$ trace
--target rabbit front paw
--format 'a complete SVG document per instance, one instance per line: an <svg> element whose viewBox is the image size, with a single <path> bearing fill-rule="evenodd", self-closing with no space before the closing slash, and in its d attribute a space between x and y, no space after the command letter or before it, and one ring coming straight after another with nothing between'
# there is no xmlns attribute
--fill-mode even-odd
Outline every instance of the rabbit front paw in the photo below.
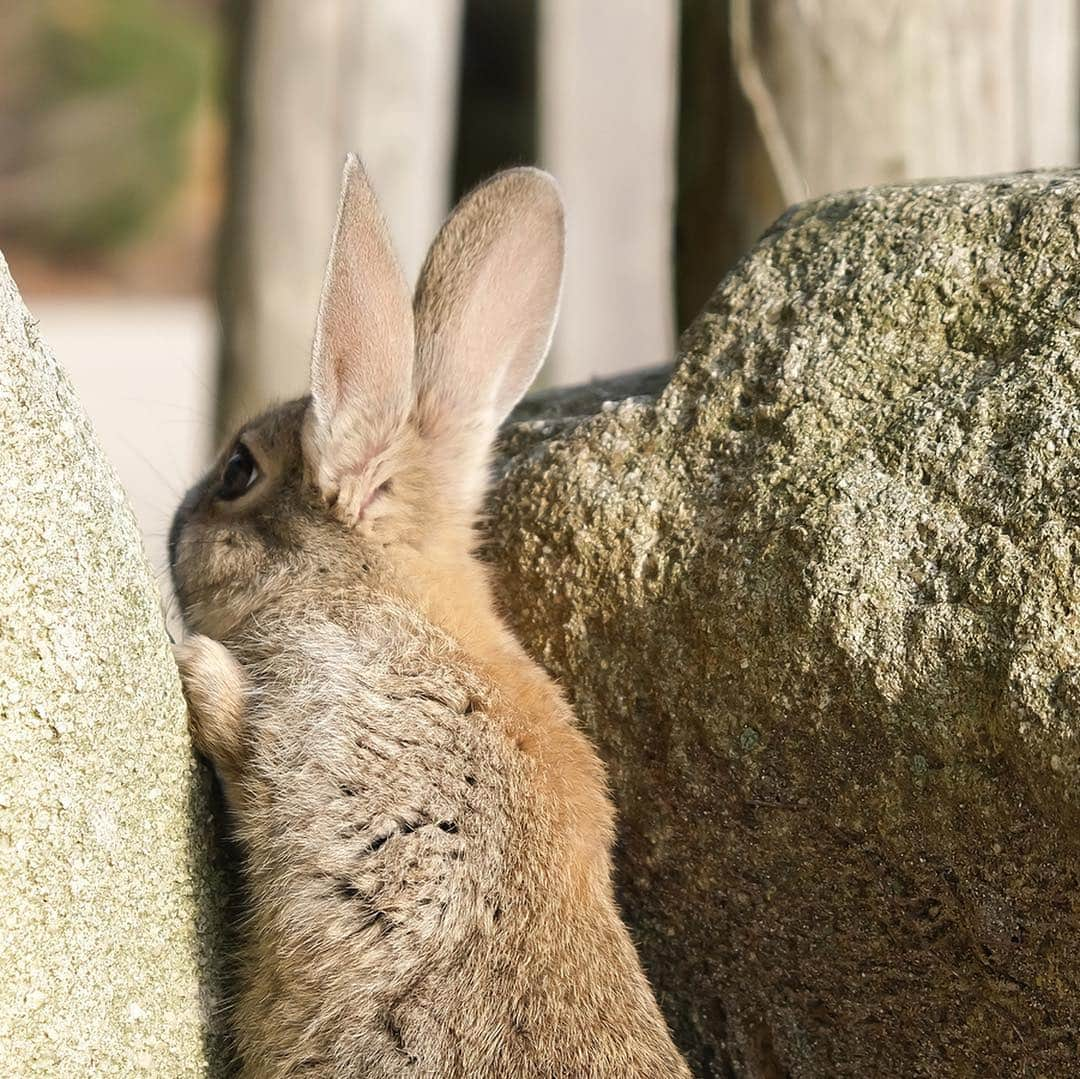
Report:
<svg viewBox="0 0 1080 1079"><path fill-rule="evenodd" d="M243 734L246 688L245 676L240 665L223 645L207 636L195 635L173 647L189 709L189 727L195 748L211 761L223 781L240 766L244 741Z"/></svg>

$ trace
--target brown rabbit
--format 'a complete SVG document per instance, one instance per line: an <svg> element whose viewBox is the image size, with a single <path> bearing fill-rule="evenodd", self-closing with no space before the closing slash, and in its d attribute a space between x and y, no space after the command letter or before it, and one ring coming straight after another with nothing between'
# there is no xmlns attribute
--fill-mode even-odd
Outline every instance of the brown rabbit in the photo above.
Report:
<svg viewBox="0 0 1080 1079"><path fill-rule="evenodd" d="M249 423L177 512L170 541L172 573L187 623L198 634L178 648L195 743L217 769L243 857L250 913L232 1022L245 1077L661 1077L690 1075L674 1047L614 902L611 879L612 817L603 768L556 686L524 652L497 615L488 573L473 555L491 442L500 422L529 385L549 346L559 300L563 255L562 206L551 177L530 168L503 172L464 199L441 230L424 265L413 304L361 165L349 157L317 323L310 395Z"/></svg>

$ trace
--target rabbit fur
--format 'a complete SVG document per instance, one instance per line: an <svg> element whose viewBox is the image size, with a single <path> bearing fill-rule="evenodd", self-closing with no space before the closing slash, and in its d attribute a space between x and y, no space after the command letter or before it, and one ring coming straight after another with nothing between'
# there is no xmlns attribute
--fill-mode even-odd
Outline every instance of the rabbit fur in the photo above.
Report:
<svg viewBox="0 0 1080 1079"><path fill-rule="evenodd" d="M484 494L490 447L498 425L531 382L549 346L562 282L562 204L552 178L532 168L502 172L464 199L436 238L411 299L363 168L349 156L317 322L310 394L248 423L178 509L169 542L175 588L191 635L177 650L196 747L215 765L243 864L247 912L231 1026L245 1077L440 1077L687 1077L616 907L612 887L613 813L601 764L556 685L525 653L497 614L489 570L474 557L474 524Z"/></svg>

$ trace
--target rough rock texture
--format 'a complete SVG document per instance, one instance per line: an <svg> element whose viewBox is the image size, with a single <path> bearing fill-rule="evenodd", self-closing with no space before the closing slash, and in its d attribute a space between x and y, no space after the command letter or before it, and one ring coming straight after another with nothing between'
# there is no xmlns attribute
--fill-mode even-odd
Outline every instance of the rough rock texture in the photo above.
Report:
<svg viewBox="0 0 1080 1079"><path fill-rule="evenodd" d="M857 191L796 208L784 217L725 281L685 340L667 388L597 408L598 392L548 401L549 414L509 428L494 507L492 556L502 569L508 612L529 645L564 682L608 763L623 825L619 858L623 903L678 1039L701 1076L1075 1076L1080 1012L1080 174L1068 173Z"/></svg>
<svg viewBox="0 0 1080 1079"><path fill-rule="evenodd" d="M0 1076L201 1076L217 1072L207 1062L208 1051L220 1055L212 1015L217 982L208 958L219 916L208 891L216 873L203 857L208 821L201 776L191 758L179 682L163 624L157 589L144 561L136 523L67 381L45 348L0 258L0 874L0 984Z"/></svg>

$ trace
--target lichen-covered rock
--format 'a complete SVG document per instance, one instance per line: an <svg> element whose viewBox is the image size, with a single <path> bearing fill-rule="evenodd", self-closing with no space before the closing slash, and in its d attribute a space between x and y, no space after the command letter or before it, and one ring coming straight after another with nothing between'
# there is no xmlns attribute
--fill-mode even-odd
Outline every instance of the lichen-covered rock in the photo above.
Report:
<svg viewBox="0 0 1080 1079"><path fill-rule="evenodd" d="M134 518L65 377L45 349L0 257L0 898L0 1075L16 1077L200 1076L218 1074L207 1056L222 1057L213 1017L217 990L211 952L219 914L210 888L216 873L205 858L208 820L203 781L192 759L185 727L185 710L153 580L146 566Z"/></svg>
<svg viewBox="0 0 1080 1079"><path fill-rule="evenodd" d="M1065 173L854 191L791 210L728 277L686 337L667 388L596 407L597 392L560 401L507 430L491 529L509 614L530 647L564 682L609 765L622 825L618 856L622 900L677 1036L701 1076L1076 1075L1080 1018L1080 174Z"/></svg>

